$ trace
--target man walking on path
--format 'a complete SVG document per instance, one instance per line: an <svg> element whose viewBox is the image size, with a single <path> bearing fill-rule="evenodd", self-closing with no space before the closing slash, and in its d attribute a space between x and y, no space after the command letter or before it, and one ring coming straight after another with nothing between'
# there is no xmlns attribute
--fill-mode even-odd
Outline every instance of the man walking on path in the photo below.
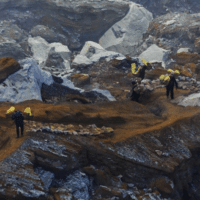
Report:
<svg viewBox="0 0 200 200"><path fill-rule="evenodd" d="M174 90L174 85L176 85L176 90L178 87L178 85L176 80L174 76L174 73L171 73L170 76L170 80L167 86L166 87L166 92L167 98L168 98L170 91L171 93L171 99L174 99L174 95L173 88Z"/></svg>
<svg viewBox="0 0 200 200"><path fill-rule="evenodd" d="M19 126L21 129L21 136L23 136L24 120L23 122L24 118L21 112L20 111L16 111L12 116L12 120L14 120L16 125L17 137L18 139L19 137Z"/></svg>

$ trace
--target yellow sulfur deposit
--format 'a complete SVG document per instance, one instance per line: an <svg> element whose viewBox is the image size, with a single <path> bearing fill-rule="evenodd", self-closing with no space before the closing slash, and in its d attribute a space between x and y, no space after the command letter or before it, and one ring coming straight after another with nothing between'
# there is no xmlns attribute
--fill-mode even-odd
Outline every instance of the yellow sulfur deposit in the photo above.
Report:
<svg viewBox="0 0 200 200"><path fill-rule="evenodd" d="M147 65L147 61L143 59L141 59L144 64Z"/></svg>
<svg viewBox="0 0 200 200"><path fill-rule="evenodd" d="M24 113L28 113L30 117L31 116L32 116L30 107L27 107L24 111Z"/></svg>
<svg viewBox="0 0 200 200"><path fill-rule="evenodd" d="M161 75L159 79L162 80L166 79L165 78L165 75Z"/></svg>
<svg viewBox="0 0 200 200"><path fill-rule="evenodd" d="M169 81L170 79L169 75L168 77L167 75L164 80L165 81Z"/></svg>
<svg viewBox="0 0 200 200"><path fill-rule="evenodd" d="M138 74L139 71L141 67L137 68L135 63L132 63L131 66L131 70L133 74Z"/></svg>
<svg viewBox="0 0 200 200"><path fill-rule="evenodd" d="M6 114L8 114L15 111L15 107L12 106L12 107L7 110Z"/></svg>
<svg viewBox="0 0 200 200"><path fill-rule="evenodd" d="M180 74L179 70L175 70L174 73Z"/></svg>
<svg viewBox="0 0 200 200"><path fill-rule="evenodd" d="M174 72L172 69L168 69L167 72L171 72L170 73Z"/></svg>

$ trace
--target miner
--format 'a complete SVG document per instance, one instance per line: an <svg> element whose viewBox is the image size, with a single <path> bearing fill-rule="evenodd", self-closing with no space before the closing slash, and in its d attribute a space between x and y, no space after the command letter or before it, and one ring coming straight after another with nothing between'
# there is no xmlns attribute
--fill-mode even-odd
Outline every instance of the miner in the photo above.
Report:
<svg viewBox="0 0 200 200"><path fill-rule="evenodd" d="M17 137L18 139L19 137L19 126L21 129L21 136L23 136L24 122L24 118L21 112L20 111L16 111L12 116L12 121L13 119L16 125Z"/></svg>
<svg viewBox="0 0 200 200"><path fill-rule="evenodd" d="M174 99L174 92L173 90L174 88L175 85L177 90L178 86L178 85L176 80L174 76L174 75L173 71L170 75L170 80L166 87L166 91L167 99L169 97L169 93L171 93L171 99Z"/></svg>
<svg viewBox="0 0 200 200"><path fill-rule="evenodd" d="M133 85L131 92L131 100L134 101L138 102L140 95L141 94L137 91L135 91L136 87L138 86L138 82L136 81L132 81L132 85Z"/></svg>

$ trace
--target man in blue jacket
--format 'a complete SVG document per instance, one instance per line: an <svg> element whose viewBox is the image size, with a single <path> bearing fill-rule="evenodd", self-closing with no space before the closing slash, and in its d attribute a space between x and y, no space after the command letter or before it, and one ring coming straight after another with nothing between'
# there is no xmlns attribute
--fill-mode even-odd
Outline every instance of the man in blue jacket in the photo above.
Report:
<svg viewBox="0 0 200 200"><path fill-rule="evenodd" d="M16 111L12 116L12 120L14 120L16 125L17 134L17 138L19 138L19 126L21 129L21 136L23 136L24 120L23 122L24 118L21 112L20 111Z"/></svg>

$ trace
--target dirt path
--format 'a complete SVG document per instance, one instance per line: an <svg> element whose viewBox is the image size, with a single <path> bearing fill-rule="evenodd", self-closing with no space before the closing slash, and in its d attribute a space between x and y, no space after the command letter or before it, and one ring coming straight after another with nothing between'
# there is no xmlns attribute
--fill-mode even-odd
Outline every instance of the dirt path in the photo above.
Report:
<svg viewBox="0 0 200 200"><path fill-rule="evenodd" d="M165 110L162 116L162 118L160 118L160 123L158 119L156 124L155 118L154 120L153 118L153 123L155 123L155 125L151 126L151 125L147 127L141 126L141 128L134 128L139 126L137 126L138 121L133 120L128 122L125 126L122 127L117 129L113 138L112 139L112 143L115 143L126 139L135 135L140 134L147 132L158 130L171 125L177 121L185 119L193 116L199 113L200 113L200 108L198 107L187 107L179 106L171 101L171 100L166 98L165 94L165 90L163 88L162 92L162 96L161 94L157 99L157 103L162 102L165 108ZM148 119L149 125L152 120ZM144 121L146 117L144 114L143 119Z"/></svg>
<svg viewBox="0 0 200 200"><path fill-rule="evenodd" d="M177 106L176 104L172 103L170 99L166 99L165 92L165 88L160 88L152 94L152 99L150 99L148 104L142 105L135 102L126 101L120 102L112 102L101 104L86 105L74 104L59 105L43 104L45 103L31 101L15 105L16 109L23 111L27 105L31 107L36 121L51 121L52 119L56 122L68 123L65 116L73 116L72 121L78 119L82 115L92 121L92 123L99 123L99 116L103 121L105 125L113 127L115 131L112 137L96 138L93 140L99 143L99 141L103 142L114 143L122 141L134 136L135 135L151 131L158 130L164 127L169 126L177 121L193 116L200 112L200 107L187 107ZM9 118L5 118L5 112L12 104L5 103L5 106L2 102L0 105L0 145L0 161L7 157L19 147L24 141L28 137L25 131L24 137L16 139L16 132L14 122ZM154 105L154 107L159 106L163 109L161 116L157 116L149 111L149 106ZM187 92L183 90L177 90L175 93L175 98ZM26 132L26 125L25 130Z"/></svg>
<svg viewBox="0 0 200 200"><path fill-rule="evenodd" d="M16 131L15 126L13 126L10 128L9 128L5 126L1 126L0 130L1 134L1 138L0 145L1 146L0 151L0 161L1 161L15 151L24 141L28 136L26 134L24 137L16 138Z"/></svg>

